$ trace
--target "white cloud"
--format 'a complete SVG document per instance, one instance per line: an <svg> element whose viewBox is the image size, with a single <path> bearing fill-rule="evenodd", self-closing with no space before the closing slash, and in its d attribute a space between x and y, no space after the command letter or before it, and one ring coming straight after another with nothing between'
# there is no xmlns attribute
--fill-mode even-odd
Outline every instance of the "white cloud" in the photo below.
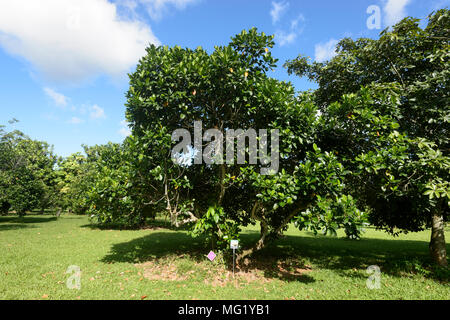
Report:
<svg viewBox="0 0 450 320"><path fill-rule="evenodd" d="M295 19L291 20L290 24L290 28L288 32L282 30L278 30L275 35L277 43L281 46L283 46L294 43L298 36L303 32L303 28L299 26L299 22L304 22L305 20L304 16L301 14Z"/></svg>
<svg viewBox="0 0 450 320"><path fill-rule="evenodd" d="M334 39L330 39L328 42L324 43L320 43L315 45L315 60L318 62L323 62L329 60L334 57L337 53L336 52L336 45L337 45L339 41Z"/></svg>
<svg viewBox="0 0 450 320"><path fill-rule="evenodd" d="M383 10L385 14L385 25L390 26L391 26L398 22L406 16L406 11L405 7L409 4L410 0L385 0L385 6L384 4Z"/></svg>
<svg viewBox="0 0 450 320"><path fill-rule="evenodd" d="M292 31L287 33L286 33L282 31L278 31L276 34L277 42L280 46L285 46L285 45L293 43L296 39L297 37L297 33Z"/></svg>
<svg viewBox="0 0 450 320"><path fill-rule="evenodd" d="M125 120L124 120L120 122L121 127L118 132L118 133L124 137L127 137L131 135L131 130L128 126L128 122Z"/></svg>
<svg viewBox="0 0 450 320"><path fill-rule="evenodd" d="M157 21L161 19L163 15L169 11L170 7L174 7L179 10L183 10L188 5L196 2L199 0L136 0L136 1L130 1L133 3L132 6L136 7L136 2L137 1L145 6L149 15L152 19Z"/></svg>
<svg viewBox="0 0 450 320"><path fill-rule="evenodd" d="M69 123L72 124L76 124L74 125L84 123L84 120L81 119L77 117L72 117L70 121L69 119Z"/></svg>
<svg viewBox="0 0 450 320"><path fill-rule="evenodd" d="M0 5L0 46L4 47L9 53L23 57L48 78L54 81L76 82L100 74L106 74L119 77L129 71L145 53L145 48L149 43L160 44L148 25L136 19L125 20L118 15L116 5L105 0L42 0L38 1L20 0L1 0Z"/></svg>
<svg viewBox="0 0 450 320"><path fill-rule="evenodd" d="M56 105L63 106L65 111L71 113L72 115L78 115L82 117L80 118L76 116L73 116L68 122L72 124L78 124L86 122L82 118L86 118L88 117L91 120L95 120L102 119L106 118L105 110L96 104L91 105L89 104L83 104L80 106L71 105L70 108L66 108L69 98L57 92L50 88L44 88L44 92L53 99ZM57 118L53 116L44 116L48 120L57 120Z"/></svg>
<svg viewBox="0 0 450 320"><path fill-rule="evenodd" d="M291 21L291 30L294 30L298 28L299 26L299 22L304 22L305 20L305 16L304 18L303 14L299 14L299 16L295 19Z"/></svg>
<svg viewBox="0 0 450 320"><path fill-rule="evenodd" d="M93 105L90 109L90 118L95 120L96 119L106 118L106 115L103 108L102 108L97 105Z"/></svg>
<svg viewBox="0 0 450 320"><path fill-rule="evenodd" d="M277 23L283 14L285 13L289 6L289 3L287 2L272 2L272 8L270 12L270 14L272 18L272 22L273 24Z"/></svg>
<svg viewBox="0 0 450 320"><path fill-rule="evenodd" d="M57 106L61 106L64 107L68 104L67 103L68 98L62 94L61 94L50 88L47 87L43 89L47 96L49 96L54 102Z"/></svg>
<svg viewBox="0 0 450 320"><path fill-rule="evenodd" d="M138 5L138 4L137 0L119 0L117 3L117 5L120 5L126 8L131 11L135 11Z"/></svg>

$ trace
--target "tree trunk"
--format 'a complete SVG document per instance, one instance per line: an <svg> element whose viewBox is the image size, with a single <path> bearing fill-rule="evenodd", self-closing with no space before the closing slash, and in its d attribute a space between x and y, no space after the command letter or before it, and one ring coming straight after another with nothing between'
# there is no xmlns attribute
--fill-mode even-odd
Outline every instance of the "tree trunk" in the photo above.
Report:
<svg viewBox="0 0 450 320"><path fill-rule="evenodd" d="M266 237L268 236L269 232L269 231L264 222L261 222L261 225L260 238L254 246L249 249L245 250L237 257L236 263L239 267L239 265L244 258L251 255L255 252L260 250L264 248L266 244Z"/></svg>
<svg viewBox="0 0 450 320"><path fill-rule="evenodd" d="M432 228L430 244L429 246L431 255L434 261L440 266L446 267L448 265L447 261L446 252L446 248L444 228L445 224L444 221L443 216L440 212L435 212L432 216Z"/></svg>
<svg viewBox="0 0 450 320"><path fill-rule="evenodd" d="M260 221L261 229L260 238L256 244L252 248L245 250L238 256L237 261L238 265L244 258L253 254L253 253L262 249L266 246L267 242L267 238L270 234L275 236L275 237L279 235L284 227L290 223L294 216L300 212L300 211L304 210L309 206L302 203L296 205L295 209L287 216L283 222L279 225L277 229L270 232L269 226L265 220L261 217L257 217L256 212L258 209L258 203L255 203L251 216L255 219ZM270 240L274 240L274 237L271 237Z"/></svg>

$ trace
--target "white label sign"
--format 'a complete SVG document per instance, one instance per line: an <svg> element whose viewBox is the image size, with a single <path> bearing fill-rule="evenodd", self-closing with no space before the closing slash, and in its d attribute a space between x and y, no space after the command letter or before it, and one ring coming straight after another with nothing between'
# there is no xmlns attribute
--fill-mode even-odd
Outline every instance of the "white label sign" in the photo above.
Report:
<svg viewBox="0 0 450 320"><path fill-rule="evenodd" d="M230 248L233 249L238 249L239 245L239 241L237 240L231 240L230 244Z"/></svg>

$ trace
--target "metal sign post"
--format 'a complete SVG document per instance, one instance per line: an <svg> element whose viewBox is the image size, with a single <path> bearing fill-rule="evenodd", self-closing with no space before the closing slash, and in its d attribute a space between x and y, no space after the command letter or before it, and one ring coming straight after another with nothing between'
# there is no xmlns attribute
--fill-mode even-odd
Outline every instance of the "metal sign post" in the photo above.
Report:
<svg viewBox="0 0 450 320"><path fill-rule="evenodd" d="M239 241L237 240L231 240L230 245L230 247L233 251L233 279L235 275L235 252L237 248L238 250L239 245Z"/></svg>
<svg viewBox="0 0 450 320"><path fill-rule="evenodd" d="M233 249L233 278L235 275L235 249Z"/></svg>

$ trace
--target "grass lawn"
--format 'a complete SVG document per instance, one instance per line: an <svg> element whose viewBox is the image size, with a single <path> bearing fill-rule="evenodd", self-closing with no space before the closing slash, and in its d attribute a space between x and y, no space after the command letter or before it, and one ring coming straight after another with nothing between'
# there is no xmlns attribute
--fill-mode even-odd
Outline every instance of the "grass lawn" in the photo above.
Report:
<svg viewBox="0 0 450 320"><path fill-rule="evenodd" d="M21 219L14 216L0 217L0 299L218 299L450 299L449 276L442 271L431 273L426 266L430 263L428 253L429 231L405 235L396 238L369 228L361 241L346 240L341 233L335 238L317 236L291 228L283 238L261 252L233 278L229 268L225 268L222 255L211 263L206 257L209 251L200 239L193 239L184 231L174 231L163 227L136 231L102 230L90 227L87 217L66 215L59 217L32 215ZM381 270L381 289L367 289L366 281L369 276L365 269L371 265L378 265ZM71 275L65 272L71 264L81 267L81 290L67 289L66 282ZM256 226L245 229L242 239L244 245L256 240L258 235ZM446 237L450 241L450 232L447 228Z"/></svg>

